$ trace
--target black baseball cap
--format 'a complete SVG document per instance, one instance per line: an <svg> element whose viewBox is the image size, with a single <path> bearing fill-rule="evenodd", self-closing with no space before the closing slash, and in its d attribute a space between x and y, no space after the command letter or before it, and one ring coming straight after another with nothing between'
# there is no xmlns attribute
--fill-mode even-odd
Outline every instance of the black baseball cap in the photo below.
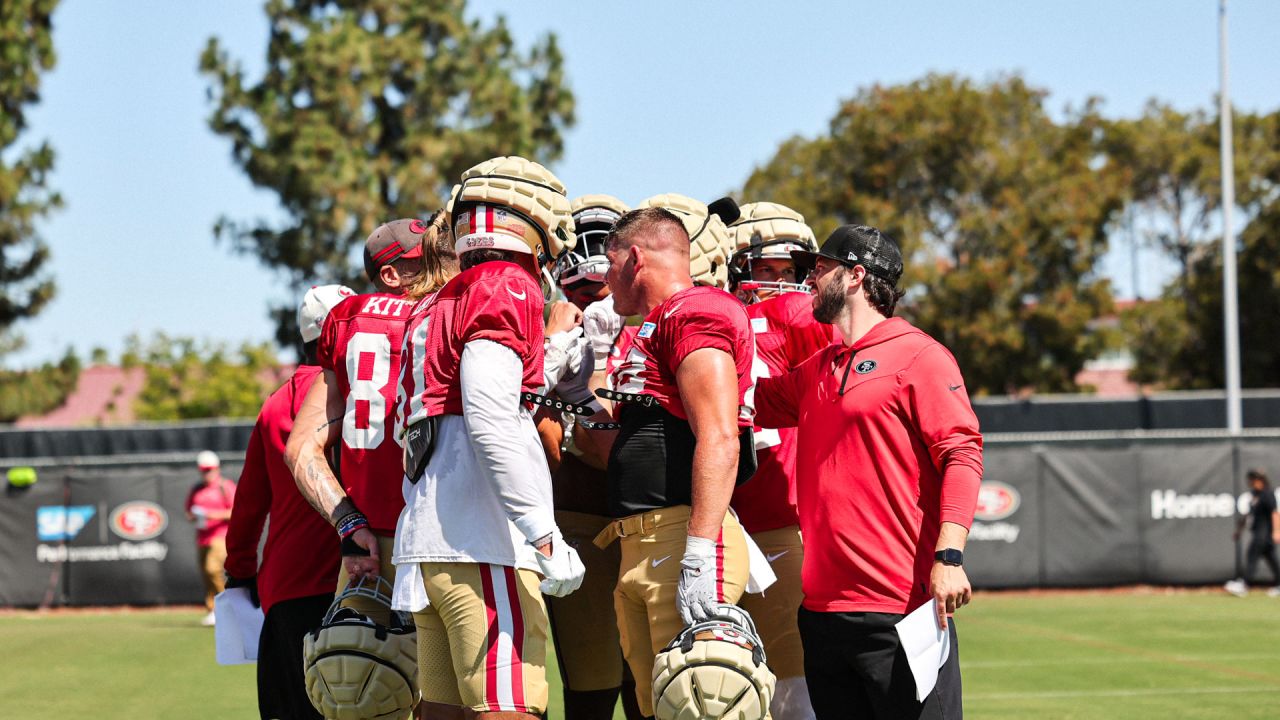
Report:
<svg viewBox="0 0 1280 720"><path fill-rule="evenodd" d="M818 252L804 251L792 251L791 255L798 271L812 271L818 257L826 257L847 266L862 265L868 272L896 285L903 272L903 262L901 252L896 242L876 228L862 225L843 225L836 229L825 241Z"/></svg>

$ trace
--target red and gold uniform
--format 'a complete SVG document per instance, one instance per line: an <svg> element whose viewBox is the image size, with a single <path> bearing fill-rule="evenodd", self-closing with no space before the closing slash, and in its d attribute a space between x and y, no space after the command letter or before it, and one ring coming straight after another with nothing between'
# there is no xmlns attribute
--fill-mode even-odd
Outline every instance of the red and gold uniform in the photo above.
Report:
<svg viewBox="0 0 1280 720"><path fill-rule="evenodd" d="M543 338L543 302L540 288L531 275L513 263L493 261L465 270L413 311L403 352L398 411L406 429L434 417L436 444L430 459L417 477L404 479L405 506L396 531L397 608L413 611L419 639L419 681L426 701L468 707L477 712L543 712L548 694L545 672L548 626L534 552L511 518L522 510L551 516L551 483L531 412L514 397L499 396L491 389L518 384L520 391L537 390L542 382ZM488 401L520 408L502 442L516 461L503 464L497 476L480 456L488 451L474 440L468 425Z"/></svg>
<svg viewBox="0 0 1280 720"><path fill-rule="evenodd" d="M676 595L690 512L694 437L676 385L676 370L691 353L708 347L723 350L733 358L739 385L740 428L751 428L750 392L752 385L753 342L748 317L741 303L730 294L716 288L696 286L677 292L647 314L628 346L624 337L618 347L623 351L610 374L610 385L615 391L650 397L653 401L620 403L616 414L622 425L609 457L609 512L617 519L597 539L597 545L621 538L621 572L614 598L624 655L636 680L637 699L643 714L652 715L652 670L655 656L684 626L677 609ZM738 602L749 576L745 533L733 514L727 514L716 543L717 593L721 602Z"/></svg>

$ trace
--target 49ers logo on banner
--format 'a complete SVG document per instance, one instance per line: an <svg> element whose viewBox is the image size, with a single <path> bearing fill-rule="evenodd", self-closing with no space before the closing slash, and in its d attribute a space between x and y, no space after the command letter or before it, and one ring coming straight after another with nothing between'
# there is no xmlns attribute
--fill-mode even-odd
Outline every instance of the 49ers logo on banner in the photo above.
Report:
<svg viewBox="0 0 1280 720"><path fill-rule="evenodd" d="M166 529L168 523L167 514L164 509L154 503L143 501L131 501L116 507L109 516L109 526L114 533L127 540L136 541L148 540L158 536Z"/></svg>
<svg viewBox="0 0 1280 720"><path fill-rule="evenodd" d="M1016 489L1004 483L993 481L982 481L975 510L975 519L988 522L1001 520L1010 516L1016 511L1020 504L1020 496Z"/></svg>

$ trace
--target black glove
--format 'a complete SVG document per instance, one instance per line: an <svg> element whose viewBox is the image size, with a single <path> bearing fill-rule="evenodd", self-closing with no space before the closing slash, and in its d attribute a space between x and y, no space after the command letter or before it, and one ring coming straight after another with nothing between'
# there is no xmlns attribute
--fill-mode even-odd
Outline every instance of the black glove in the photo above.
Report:
<svg viewBox="0 0 1280 720"><path fill-rule="evenodd" d="M251 602L255 608L261 608L258 592L256 575L245 579L234 578L228 575L225 587L229 589L240 587L247 587L249 590L249 594Z"/></svg>

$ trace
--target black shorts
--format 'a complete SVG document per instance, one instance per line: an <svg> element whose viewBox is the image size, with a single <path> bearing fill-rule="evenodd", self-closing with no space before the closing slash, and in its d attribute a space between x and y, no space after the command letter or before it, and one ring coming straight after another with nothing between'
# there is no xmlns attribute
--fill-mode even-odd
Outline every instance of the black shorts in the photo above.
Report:
<svg viewBox="0 0 1280 720"><path fill-rule="evenodd" d="M940 669L937 684L922 704L915 699L915 683L893 625L904 617L899 614L861 612L839 613L814 612L801 607L798 622L804 653L804 667L811 701L817 718L824 720L858 717L880 720L960 720L963 712L957 638L954 619L948 622L951 646L949 657Z"/></svg>
<svg viewBox="0 0 1280 720"><path fill-rule="evenodd" d="M260 715L263 720L278 718L283 720L306 719L323 720L323 716L315 710L307 695L302 658L304 636L311 630L318 627L334 598L332 593L281 601L272 606L265 617L260 637L257 667L258 700Z"/></svg>

